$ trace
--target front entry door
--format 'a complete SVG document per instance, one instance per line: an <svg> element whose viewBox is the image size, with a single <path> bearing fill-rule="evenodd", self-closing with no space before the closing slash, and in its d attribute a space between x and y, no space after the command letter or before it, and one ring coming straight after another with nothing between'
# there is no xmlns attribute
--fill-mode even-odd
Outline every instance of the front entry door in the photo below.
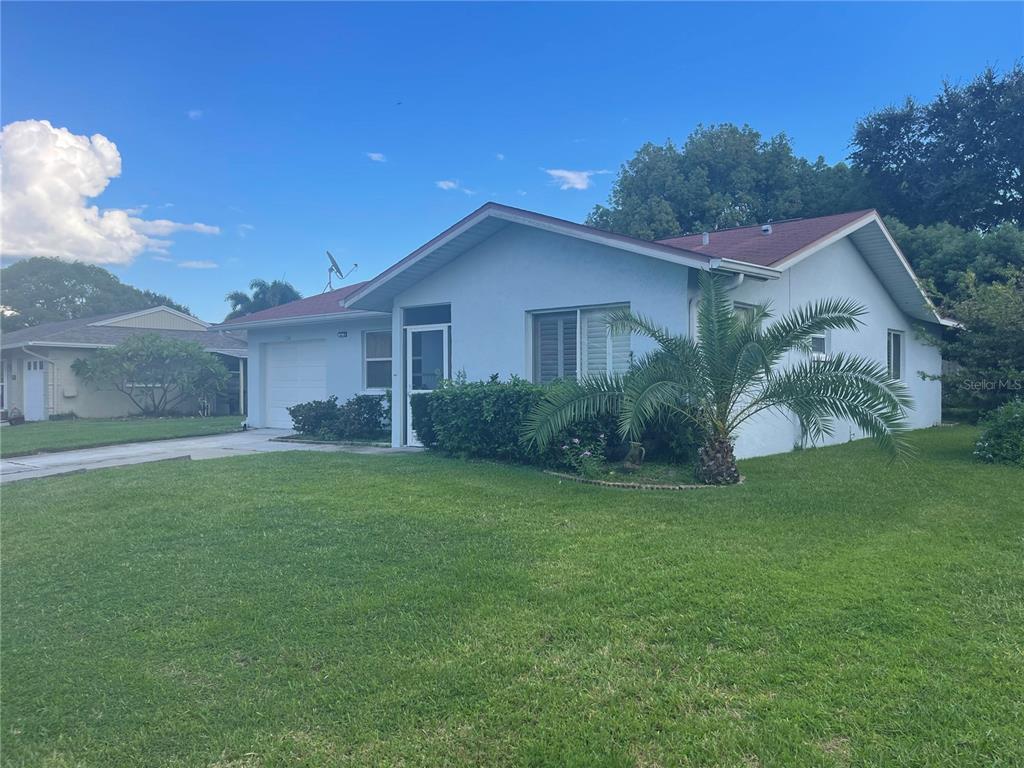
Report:
<svg viewBox="0 0 1024 768"><path fill-rule="evenodd" d="M23 414L26 421L40 421L46 419L45 392L45 362L41 360L30 359L25 361L25 371L23 377Z"/></svg>
<svg viewBox="0 0 1024 768"><path fill-rule="evenodd" d="M415 446L421 445L412 428L411 395L435 390L444 380L451 378L449 353L448 325L410 327L406 329L406 374L407 410L406 418L407 430L407 444Z"/></svg>

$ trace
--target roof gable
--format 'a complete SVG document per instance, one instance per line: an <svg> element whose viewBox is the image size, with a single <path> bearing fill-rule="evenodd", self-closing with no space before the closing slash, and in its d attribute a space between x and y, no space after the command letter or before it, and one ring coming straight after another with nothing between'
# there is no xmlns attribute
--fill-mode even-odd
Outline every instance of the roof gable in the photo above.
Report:
<svg viewBox="0 0 1024 768"><path fill-rule="evenodd" d="M107 325L112 326L136 328L145 328L155 330L192 330L203 331L209 327L208 323L179 311L166 306L159 306L139 311L93 320L89 325L98 326Z"/></svg>

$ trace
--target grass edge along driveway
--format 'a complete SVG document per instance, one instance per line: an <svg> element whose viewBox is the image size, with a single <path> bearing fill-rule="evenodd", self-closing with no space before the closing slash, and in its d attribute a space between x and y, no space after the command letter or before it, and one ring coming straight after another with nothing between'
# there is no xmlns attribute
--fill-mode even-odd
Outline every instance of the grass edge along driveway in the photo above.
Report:
<svg viewBox="0 0 1024 768"><path fill-rule="evenodd" d="M55 452L136 442L144 442L187 437L221 434L239 430L244 416L91 419L66 419L49 421L31 422L16 426L5 425L0 430L0 458L10 458L48 452Z"/></svg>
<svg viewBox="0 0 1024 768"><path fill-rule="evenodd" d="M919 459L901 466L864 443L740 462L746 485L684 492L633 492L560 482L530 469L450 460L424 454L365 456L300 452L126 468L14 484L3 491L2 731L5 766L282 766L391 765L1007 766L1024 764L1024 561L1022 555L1024 472L971 461L972 429L915 432Z"/></svg>

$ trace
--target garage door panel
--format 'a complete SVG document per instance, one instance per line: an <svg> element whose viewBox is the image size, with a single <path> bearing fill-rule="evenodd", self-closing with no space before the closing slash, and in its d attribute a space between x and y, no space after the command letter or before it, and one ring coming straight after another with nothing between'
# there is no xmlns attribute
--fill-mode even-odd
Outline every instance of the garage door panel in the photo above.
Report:
<svg viewBox="0 0 1024 768"><path fill-rule="evenodd" d="M265 401L267 425L277 428L292 428L292 420L286 409L296 404L326 398L326 344L324 340L274 343L266 345L265 360L266 380Z"/></svg>

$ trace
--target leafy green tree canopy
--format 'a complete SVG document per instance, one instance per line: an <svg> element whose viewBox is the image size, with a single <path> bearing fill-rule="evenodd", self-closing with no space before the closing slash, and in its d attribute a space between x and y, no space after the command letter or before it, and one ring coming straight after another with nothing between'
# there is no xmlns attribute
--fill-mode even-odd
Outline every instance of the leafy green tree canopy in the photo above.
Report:
<svg viewBox="0 0 1024 768"><path fill-rule="evenodd" d="M588 218L589 225L645 239L656 239L691 232L746 225L799 216L812 216L868 207L859 175L842 163L830 167L821 157L813 163L795 155L789 140L783 133L766 140L750 126L721 125L699 126L679 149L670 140L663 145L647 143L621 168L607 206L597 205Z"/></svg>
<svg viewBox="0 0 1024 768"><path fill-rule="evenodd" d="M270 282L260 279L253 279L249 285L251 295L241 291L233 291L224 298L231 304L232 310L224 319L229 320L247 315L276 306L294 301L302 298L301 294L288 282L281 280L275 280Z"/></svg>
<svg viewBox="0 0 1024 768"><path fill-rule="evenodd" d="M852 164L866 176L874 206L912 226L945 222L968 229L994 227L1004 222L1024 224L1024 68L1019 63L1001 77L992 67L964 86L945 83L941 92L931 103L921 104L908 98L902 106L894 106L869 115L857 123L852 143Z"/></svg>
<svg viewBox="0 0 1024 768"><path fill-rule="evenodd" d="M99 389L121 392L146 416L160 416L176 412L184 406L211 400L226 390L230 379L229 372L217 356L204 350L198 343L168 338L152 332L133 336L114 347L96 350L90 357L76 360L71 367L78 377Z"/></svg>
<svg viewBox="0 0 1024 768"><path fill-rule="evenodd" d="M189 314L188 308L163 295L124 284L113 274L99 266L44 257L34 257L11 264L0 272L0 303L5 308L2 318L2 330L9 331L48 322L74 319L118 312L129 312L165 305Z"/></svg>
<svg viewBox="0 0 1024 768"><path fill-rule="evenodd" d="M943 357L957 364L956 369L942 378L952 401L966 403L985 410L996 407L1013 399L1024 398L1024 269L1007 271L1002 280L986 284L979 282L971 272L963 280L962 297L949 308L962 327L948 334L942 346Z"/></svg>

